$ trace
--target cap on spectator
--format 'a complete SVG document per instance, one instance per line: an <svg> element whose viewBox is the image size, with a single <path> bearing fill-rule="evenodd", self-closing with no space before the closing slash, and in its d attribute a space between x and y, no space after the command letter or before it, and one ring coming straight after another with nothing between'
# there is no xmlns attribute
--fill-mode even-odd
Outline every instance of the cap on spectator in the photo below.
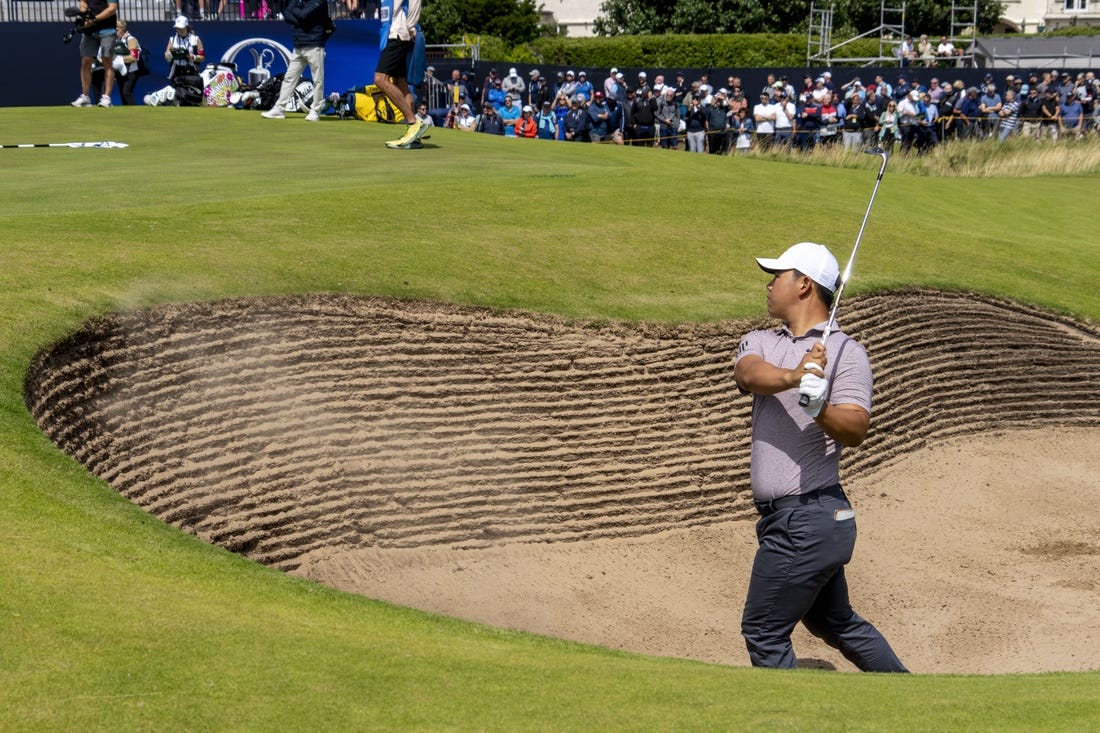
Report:
<svg viewBox="0 0 1100 733"><path fill-rule="evenodd" d="M181 15L177 17L174 23L174 27L177 29L183 29L189 27L190 24L188 18L185 16Z"/></svg>
<svg viewBox="0 0 1100 733"><path fill-rule="evenodd" d="M517 70L514 66L509 69L509 76L516 76L517 74Z"/></svg>
<svg viewBox="0 0 1100 733"><path fill-rule="evenodd" d="M615 76L616 80L622 80L624 79L624 75L620 72L616 72Z"/></svg>
<svg viewBox="0 0 1100 733"><path fill-rule="evenodd" d="M433 72L437 69L433 66L429 65L426 70L430 72Z"/></svg>
<svg viewBox="0 0 1100 733"><path fill-rule="evenodd" d="M972 86L966 89L967 94L975 94L979 93L979 91L977 87Z"/></svg>
<svg viewBox="0 0 1100 733"><path fill-rule="evenodd" d="M669 86L665 86L663 91L667 95L674 95L676 91L674 87Z"/></svg>
<svg viewBox="0 0 1100 733"><path fill-rule="evenodd" d="M827 79L829 79L832 77L832 73L830 71L826 71L821 75Z"/></svg>
<svg viewBox="0 0 1100 733"><path fill-rule="evenodd" d="M729 91L725 88L720 88L717 93L718 94L724 95L728 95Z"/></svg>
<svg viewBox="0 0 1100 733"><path fill-rule="evenodd" d="M582 94L576 94L572 99L572 101L579 104L585 102L585 96Z"/></svg>
<svg viewBox="0 0 1100 733"><path fill-rule="evenodd" d="M1024 84L1021 88L1021 93L1029 93L1029 92L1031 88L1028 84Z"/></svg>
<svg viewBox="0 0 1100 733"><path fill-rule="evenodd" d="M542 106L547 107L551 106L551 101L549 100L545 100L542 102Z"/></svg>
<svg viewBox="0 0 1100 733"><path fill-rule="evenodd" d="M556 74L556 78L564 78L565 74L561 71L558 71Z"/></svg>
<svg viewBox="0 0 1100 733"><path fill-rule="evenodd" d="M467 104L462 104L460 108L460 109L468 111L472 108Z"/></svg>
<svg viewBox="0 0 1100 733"><path fill-rule="evenodd" d="M777 81L772 86L777 89L781 89L785 86L782 83Z"/></svg>
<svg viewBox="0 0 1100 733"><path fill-rule="evenodd" d="M582 70L577 74L580 76L586 76L586 71Z"/></svg>
<svg viewBox="0 0 1100 733"><path fill-rule="evenodd" d="M919 91L917 90L912 90L909 94L909 98L915 101L919 99Z"/></svg>
<svg viewBox="0 0 1100 733"><path fill-rule="evenodd" d="M613 67L612 69L611 67L610 74L613 76L617 74L618 74L618 69L615 67Z"/></svg>
<svg viewBox="0 0 1100 733"><path fill-rule="evenodd" d="M574 72L573 70L569 70L566 72L566 76L575 76Z"/></svg>
<svg viewBox="0 0 1100 733"><path fill-rule="evenodd" d="M603 92L599 91L594 92L594 97L597 99L602 99L604 96Z"/></svg>
<svg viewBox="0 0 1100 733"><path fill-rule="evenodd" d="M824 77L818 77L815 79L815 83L824 83Z"/></svg>
<svg viewBox="0 0 1100 733"><path fill-rule="evenodd" d="M529 113L533 113L533 108L529 105L524 105L523 109L522 107L522 112Z"/></svg>
<svg viewBox="0 0 1100 733"><path fill-rule="evenodd" d="M538 69L533 69L529 72L529 76L537 77L541 75Z"/></svg>
<svg viewBox="0 0 1100 733"><path fill-rule="evenodd" d="M639 78L643 79L647 78L647 74L645 71L641 71L637 74Z"/></svg>
<svg viewBox="0 0 1100 733"><path fill-rule="evenodd" d="M796 270L808 276L815 282L831 292L835 291L839 278L839 267L837 261L830 251L823 245L811 242L802 242L792 246L782 253L779 258L756 258L759 267L766 272L773 274L790 270Z"/></svg>

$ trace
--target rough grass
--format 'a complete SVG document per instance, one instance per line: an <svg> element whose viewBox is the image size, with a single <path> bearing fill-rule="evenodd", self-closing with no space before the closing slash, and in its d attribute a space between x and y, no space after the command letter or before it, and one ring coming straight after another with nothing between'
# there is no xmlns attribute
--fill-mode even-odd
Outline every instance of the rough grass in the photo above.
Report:
<svg viewBox="0 0 1100 733"><path fill-rule="evenodd" d="M442 619L326 590L249 563L153 520L57 451L34 426L22 404L22 378L33 352L100 312L166 302L275 293L334 291L426 298L598 318L709 320L761 313L764 281L750 256L776 252L798 239L819 238L846 254L874 181L865 169L811 167L782 162L466 137L438 130L424 152L392 152L381 146L393 130L359 123L274 121L222 109L0 109L4 143L115 139L132 144L127 150L3 149L0 224L0 532L0 708L6 730L299 730L918 730L1075 731L1094 727L1096 674L987 677L881 677L808 671L782 674L633 656ZM853 291L911 284L972 289L1010 296L1096 320L1100 316L1090 212L1095 176L961 179L908 175L895 158L885 180L862 248Z"/></svg>
<svg viewBox="0 0 1100 733"><path fill-rule="evenodd" d="M1064 139L1054 142L1047 138L1038 140L1016 137L1003 141L952 141L937 146L924 155L901 154L899 144L893 147L888 169L895 175L970 179L1096 176L1100 171L1100 136L1094 133L1084 139ZM838 168L877 169L880 159L845 150L841 145L818 146L810 153L764 152L751 152L750 156L776 161L784 161Z"/></svg>

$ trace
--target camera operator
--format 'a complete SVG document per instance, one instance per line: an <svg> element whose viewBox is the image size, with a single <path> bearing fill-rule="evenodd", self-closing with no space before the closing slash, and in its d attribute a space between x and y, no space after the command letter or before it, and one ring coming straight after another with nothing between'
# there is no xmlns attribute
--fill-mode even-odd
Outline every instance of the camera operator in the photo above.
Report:
<svg viewBox="0 0 1100 733"><path fill-rule="evenodd" d="M79 5L80 14L77 18L82 18L80 50L81 54L81 67L80 74L82 93L71 105L77 107L93 106L89 95L92 79L92 67L97 58L102 62L105 70L103 94L99 98L98 105L107 108L111 107L111 95L114 84L113 58L116 35L117 0L80 0Z"/></svg>
<svg viewBox="0 0 1100 733"><path fill-rule="evenodd" d="M163 58L171 64L167 78L171 81L184 74L197 74L201 64L206 60L201 38L191 30L190 21L182 15L175 20L174 26L175 32L170 36Z"/></svg>

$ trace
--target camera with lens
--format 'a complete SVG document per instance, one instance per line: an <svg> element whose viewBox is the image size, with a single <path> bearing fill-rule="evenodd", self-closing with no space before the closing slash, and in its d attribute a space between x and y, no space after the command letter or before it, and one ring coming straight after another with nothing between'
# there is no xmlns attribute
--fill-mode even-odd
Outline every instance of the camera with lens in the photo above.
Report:
<svg viewBox="0 0 1100 733"><path fill-rule="evenodd" d="M190 55L190 49L186 47L174 47L170 49L171 56L174 60L181 61L187 61Z"/></svg>
<svg viewBox="0 0 1100 733"><path fill-rule="evenodd" d="M71 18L73 22L73 26L63 37L63 43L67 44L70 43L77 33L83 33L85 30L85 25L86 21L95 19L96 13L90 10L82 10L76 6L65 7L63 12L66 17Z"/></svg>

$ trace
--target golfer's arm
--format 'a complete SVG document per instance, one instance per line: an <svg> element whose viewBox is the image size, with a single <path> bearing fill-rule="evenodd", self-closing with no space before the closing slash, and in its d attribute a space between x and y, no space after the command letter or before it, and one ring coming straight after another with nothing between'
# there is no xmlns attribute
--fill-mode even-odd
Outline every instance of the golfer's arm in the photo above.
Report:
<svg viewBox="0 0 1100 733"><path fill-rule="evenodd" d="M753 354L746 354L736 361L734 373L735 380L740 388L744 391L762 395L773 395L799 386L800 375L794 370L778 367Z"/></svg>
<svg viewBox="0 0 1100 733"><path fill-rule="evenodd" d="M824 432L835 441L845 447L855 447L861 444L868 433L870 421L870 415L863 407L853 404L834 404L826 403L815 420Z"/></svg>

